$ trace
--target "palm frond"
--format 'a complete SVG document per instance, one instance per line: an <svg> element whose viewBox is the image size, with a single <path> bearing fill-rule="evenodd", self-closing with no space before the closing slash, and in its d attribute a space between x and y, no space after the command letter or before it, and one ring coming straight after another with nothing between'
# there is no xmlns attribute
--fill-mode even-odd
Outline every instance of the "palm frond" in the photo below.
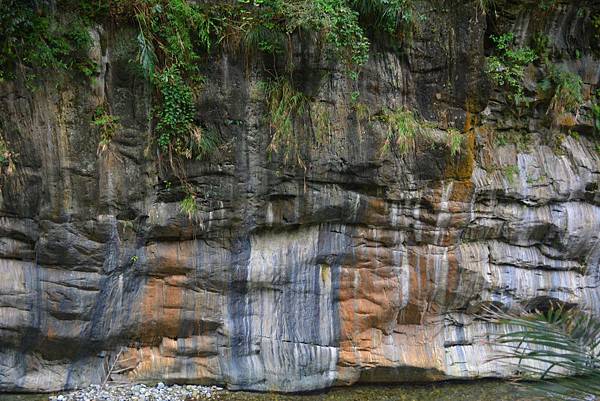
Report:
<svg viewBox="0 0 600 401"><path fill-rule="evenodd" d="M144 75L145 79L151 79L153 75L157 59L152 43L145 36L141 29L137 37L139 49L138 56L138 60L142 68Z"/></svg>
<svg viewBox="0 0 600 401"><path fill-rule="evenodd" d="M521 377L532 381L529 386L557 397L566 397L572 400L583 400L600 395L600 321L588 312L562 304L551 304L546 311L536 311L520 316L498 310L486 309L488 319L495 323L505 325L513 330L498 336L494 341L500 350L493 360L510 364L520 373Z"/></svg>

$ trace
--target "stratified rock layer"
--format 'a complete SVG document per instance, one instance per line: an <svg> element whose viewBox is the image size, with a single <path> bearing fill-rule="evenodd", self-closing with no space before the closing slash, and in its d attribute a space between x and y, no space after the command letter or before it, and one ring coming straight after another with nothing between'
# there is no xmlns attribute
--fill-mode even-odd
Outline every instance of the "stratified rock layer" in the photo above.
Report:
<svg viewBox="0 0 600 401"><path fill-rule="evenodd" d="M93 55L103 68L92 83L60 74L32 92L19 82L0 85L1 129L17 155L15 172L0 180L0 391L44 391L68 389L112 379L188 383L221 383L232 389L303 391L359 382L391 382L510 376L510 367L489 361L495 351L489 337L508 329L476 318L482 307L493 303L517 310L530 309L557 300L600 311L600 157L590 138L568 136L559 143L550 142L536 114L526 118L526 127L517 127L496 92L491 92L483 71L486 18L474 3L450 2L445 9L422 3L426 19L402 51L378 44L359 80L360 102L374 115L384 109L413 108L442 127L433 139L418 138L407 153L381 152L386 129L375 119L360 117L349 96L356 86L312 47L298 40L295 81L328 113L328 135L314 143L309 123L296 131L306 136L303 166L284 165L279 155L266 156L271 136L258 83L264 77L233 55L222 54L203 65L208 80L199 103L199 121L222 137L223 147L208 160L188 162L184 169L198 194L199 214L191 220L178 208L183 192L155 159L148 122L152 92L128 64L135 52L135 32L125 28L100 31ZM577 4L560 4L542 16L533 5L506 5L496 24L531 37L530 20L551 37L558 50L584 49L568 67L582 74L587 91L598 86L600 63L585 48L594 36L581 28L591 15L577 12ZM122 124L106 151L98 152L98 133L89 125L92 111L107 101ZM447 125L466 131L462 152L453 158L444 143ZM500 144L499 131L518 128L528 130L529 144Z"/></svg>

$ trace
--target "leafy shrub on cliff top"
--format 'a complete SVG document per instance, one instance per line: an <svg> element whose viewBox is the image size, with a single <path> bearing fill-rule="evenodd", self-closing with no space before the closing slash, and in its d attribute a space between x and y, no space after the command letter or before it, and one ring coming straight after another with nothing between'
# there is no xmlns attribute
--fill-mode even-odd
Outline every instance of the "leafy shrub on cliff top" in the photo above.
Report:
<svg viewBox="0 0 600 401"><path fill-rule="evenodd" d="M238 24L242 29L247 45L253 43L263 51L275 53L285 47L290 34L301 31L314 33L331 52L335 56L348 66L355 67L364 64L368 57L369 43L359 22L359 16L357 11L353 9L347 0L294 0L290 1L276 0L264 0L251 2L246 0L242 3L253 3L254 7L250 9L243 9L238 11Z"/></svg>
<svg viewBox="0 0 600 401"><path fill-rule="evenodd" d="M358 12L362 19L371 25L371 27L382 31L389 34L395 34L403 26L410 26L415 22L416 16L414 9L412 0L350 0L350 5Z"/></svg>
<svg viewBox="0 0 600 401"><path fill-rule="evenodd" d="M369 42L358 22L358 13L354 10L344 0L315 0L313 3L313 10L308 16L301 16L308 22L306 17L310 18L315 17L314 22L306 26L309 28L317 28L323 32L327 43L330 44L338 56L348 64L360 66L368 60Z"/></svg>
<svg viewBox="0 0 600 401"><path fill-rule="evenodd" d="M139 47L138 59L146 77L153 83L157 91L154 110L156 139L159 150L171 160L171 165L174 169L173 156L180 156L188 159L202 157L216 148L216 138L204 132L195 121L196 110L195 101L195 92L204 81L198 67L202 52L208 51L213 46L213 37L218 29L217 24L212 17L202 12L195 6L185 0L138 0L135 4L136 13L135 17L140 27L140 31L137 38ZM180 179L185 182L183 174L179 172Z"/></svg>
<svg viewBox="0 0 600 401"><path fill-rule="evenodd" d="M88 30L87 20L75 12L66 12L59 15L43 2L16 0L3 0L0 4L0 79L13 79L16 62L29 68L42 69L75 69L89 75L94 71L95 67L88 58L86 52L91 42ZM59 1L59 6L64 4ZM31 72L28 77L33 77Z"/></svg>

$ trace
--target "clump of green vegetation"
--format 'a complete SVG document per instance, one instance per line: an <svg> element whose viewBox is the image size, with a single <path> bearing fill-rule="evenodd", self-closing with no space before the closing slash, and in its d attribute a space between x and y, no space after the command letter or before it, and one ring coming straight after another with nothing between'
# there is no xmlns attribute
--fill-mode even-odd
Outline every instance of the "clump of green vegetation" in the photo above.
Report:
<svg viewBox="0 0 600 401"><path fill-rule="evenodd" d="M331 116L328 108L326 104L322 102L315 102L311 104L310 111L311 121L314 127L316 140L320 143L324 142L331 134Z"/></svg>
<svg viewBox="0 0 600 401"><path fill-rule="evenodd" d="M131 256L129 263L130 262L130 267L135 267L139 259L139 256L135 255Z"/></svg>
<svg viewBox="0 0 600 401"><path fill-rule="evenodd" d="M97 68L87 56L87 50L91 43L91 38L88 32L89 26L89 20L86 16L74 11L67 0L58 1L57 5L63 12L57 12L45 2L40 2L16 0L3 0L0 5L0 81L6 79L14 79L16 65L19 64L29 69L26 77L30 82L38 76L40 70L48 69L63 70L74 69L83 73L89 77Z"/></svg>
<svg viewBox="0 0 600 401"><path fill-rule="evenodd" d="M548 75L539 85L541 92L551 94L551 98L548 109L548 113L552 113L556 116L565 112L574 112L580 107L583 102L582 86L583 84L581 77L577 74L558 67L552 64L548 64Z"/></svg>
<svg viewBox="0 0 600 401"><path fill-rule="evenodd" d="M595 133L596 135L600 135L600 103L593 103L591 107L592 112L593 116L594 127Z"/></svg>
<svg viewBox="0 0 600 401"><path fill-rule="evenodd" d="M9 148L7 143L0 135L0 175L5 172L5 173L10 174L14 169L13 159L14 155Z"/></svg>
<svg viewBox="0 0 600 401"><path fill-rule="evenodd" d="M140 27L138 38L139 51L138 59L146 77L154 84L157 92L154 111L156 140L159 150L171 160L176 156L187 158L197 157L212 147L212 142L206 141L199 126L195 121L196 109L194 92L202 84L202 77L198 69L199 53L200 49L210 49L212 43L210 39L216 24L197 8L185 0L149 0L135 2L135 17Z"/></svg>
<svg viewBox="0 0 600 401"><path fill-rule="evenodd" d="M595 35L597 39L600 39L600 14L597 14L592 17L592 26L594 27L595 31Z"/></svg>
<svg viewBox="0 0 600 401"><path fill-rule="evenodd" d="M540 9L543 11L548 11L556 7L557 0L541 0L538 4L539 9Z"/></svg>
<svg viewBox="0 0 600 401"><path fill-rule="evenodd" d="M600 137L600 89L598 89L592 97L591 102L591 116L594 129L594 134Z"/></svg>
<svg viewBox="0 0 600 401"><path fill-rule="evenodd" d="M403 108L396 110L386 110L377 116L379 120L387 126L386 138L382 147L382 154L395 149L402 154L406 153L414 142L416 136L428 134L429 127L416 119L414 112Z"/></svg>
<svg viewBox="0 0 600 401"><path fill-rule="evenodd" d="M551 59L551 48L550 44L551 38L543 34L537 34L534 38L535 47L544 77L537 85L537 97L548 102L547 114L551 116L553 125L559 125L560 118L569 118L563 113L576 113L584 102L583 87L583 82L581 77L576 73L572 72L561 66L554 63ZM575 53L575 57L582 57L578 49ZM564 120L563 123L568 121Z"/></svg>
<svg viewBox="0 0 600 401"><path fill-rule="evenodd" d="M170 66L154 75L154 80L160 94L160 105L156 110L156 127L157 141L160 149L164 152L168 153L173 152L178 155L184 155L189 151L187 138L190 134L194 125L195 109L194 99L192 89L185 83L177 66Z"/></svg>
<svg viewBox="0 0 600 401"><path fill-rule="evenodd" d="M418 16L414 9L412 0L350 0L349 5L358 12L363 21L375 30L378 30L388 34L394 34L403 28L410 28L415 22Z"/></svg>
<svg viewBox="0 0 600 401"><path fill-rule="evenodd" d="M513 185L515 182L515 178L518 177L520 171L518 166L516 165L509 165L504 168L504 173L510 185Z"/></svg>
<svg viewBox="0 0 600 401"><path fill-rule="evenodd" d="M295 16L291 21L292 26L299 24L298 26L305 29L308 28L323 32L326 41L338 56L349 65L354 66L360 66L367 62L370 44L358 20L359 15L345 0L316 0L312 2L312 10L304 15L300 14Z"/></svg>
<svg viewBox="0 0 600 401"><path fill-rule="evenodd" d="M483 13L481 14L486 14L495 7L495 0L478 0L476 3L477 8Z"/></svg>
<svg viewBox="0 0 600 401"><path fill-rule="evenodd" d="M100 130L100 139L98 147L98 153L101 153L107 149L116 131L120 126L118 117L111 115L106 106L100 106L96 108L92 121L92 125Z"/></svg>
<svg viewBox="0 0 600 401"><path fill-rule="evenodd" d="M499 86L504 87L509 91L509 97L513 100L515 104L519 105L524 98L524 94L523 79L526 66L535 61L537 57L534 51L528 47L516 47L515 42L515 38L513 33L507 33L499 36L492 36L492 39L496 46L496 54L487 58L487 71L495 84Z"/></svg>
<svg viewBox="0 0 600 401"><path fill-rule="evenodd" d="M536 33L533 38L533 42L534 50L539 59L545 64L549 64L550 55L551 49L550 42L551 44L551 38L547 35L543 33Z"/></svg>
<svg viewBox="0 0 600 401"><path fill-rule="evenodd" d="M454 157L461 152L462 145L464 141L464 135L457 129L453 128L449 128L447 133L448 137L447 145L450 150L451 157Z"/></svg>
<svg viewBox="0 0 600 401"><path fill-rule="evenodd" d="M180 203L180 209L181 213L185 214L191 220L196 217L198 211L198 207L196 201L196 196L189 191Z"/></svg>
<svg viewBox="0 0 600 401"><path fill-rule="evenodd" d="M185 83L177 66L171 66L155 74L154 81L160 94L159 103L155 111L156 124L155 129L159 148L164 154L180 156L189 159L195 158L199 160L211 154L219 145L218 136L212 131L204 129L195 122L196 108L194 100L194 94L190 85Z"/></svg>
<svg viewBox="0 0 600 401"><path fill-rule="evenodd" d="M505 146L509 144L514 144L519 152L526 152L530 151L532 137L528 132L524 131L517 131L509 130L511 131L496 132L494 136L494 141L495 145L500 146Z"/></svg>
<svg viewBox="0 0 600 401"><path fill-rule="evenodd" d="M301 91L297 90L289 80L284 78L279 78L275 80L263 82L262 86L267 100L268 115L272 136L267 151L277 153L283 150L283 159L286 163L294 159L298 164L304 165L300 155L300 141L294 128L294 124L297 119L303 116L307 109L309 99Z"/></svg>
<svg viewBox="0 0 600 401"><path fill-rule="evenodd" d="M364 121L369 121L371 118L371 111L369 107L369 106L364 103L360 102L357 102L352 105L352 107L355 113L356 117L359 122Z"/></svg>

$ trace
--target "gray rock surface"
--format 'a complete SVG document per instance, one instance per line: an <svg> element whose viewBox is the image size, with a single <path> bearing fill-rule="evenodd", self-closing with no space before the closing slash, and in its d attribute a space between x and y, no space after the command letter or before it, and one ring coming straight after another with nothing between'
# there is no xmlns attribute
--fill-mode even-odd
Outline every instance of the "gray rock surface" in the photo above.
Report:
<svg viewBox="0 0 600 401"><path fill-rule="evenodd" d="M555 299L600 312L600 156L590 135L567 136L559 143L552 142L538 111L517 120L484 75L485 38L496 29L511 28L524 38L533 35L531 20L535 20L563 52L581 48L584 54L569 67L584 73L586 89L598 87L600 62L589 49L593 36L580 30L576 2L562 4L541 17L531 2L508 2L492 27L472 2L451 1L441 7L422 2L427 18L402 50L378 43L358 82L361 101L372 113L408 106L440 127L433 139L418 138L407 153L381 152L386 128L375 120L361 119L349 99L355 84L314 49L298 41L295 79L309 96L326 108L331 124L326 137L316 142L310 121L296 125L306 168L282 163L281 155L267 156L270 132L258 83L264 77L233 54L221 54L205 62L206 86L198 102L198 121L219 134L223 145L209 160L191 161L184 166L190 182L198 192L199 214L193 220L179 210L184 193L152 149L149 119L152 91L128 64L135 52L135 33L126 27L98 30L95 56L102 67L93 84L66 74L49 77L36 91L27 90L23 82L0 83L0 129L17 156L15 172L0 179L0 391L54 391L101 383L110 372L114 381L222 384L231 389L303 391L359 382L391 382L511 376L510 367L489 361L495 350L489 338L508 329L476 318L482 307L493 303L517 310L532 309ZM122 124L106 151L98 152L98 134L89 123L94 108L107 101ZM445 143L448 126L466 131L462 153L452 158ZM500 143L498 137L516 130L526 131L527 144Z"/></svg>

